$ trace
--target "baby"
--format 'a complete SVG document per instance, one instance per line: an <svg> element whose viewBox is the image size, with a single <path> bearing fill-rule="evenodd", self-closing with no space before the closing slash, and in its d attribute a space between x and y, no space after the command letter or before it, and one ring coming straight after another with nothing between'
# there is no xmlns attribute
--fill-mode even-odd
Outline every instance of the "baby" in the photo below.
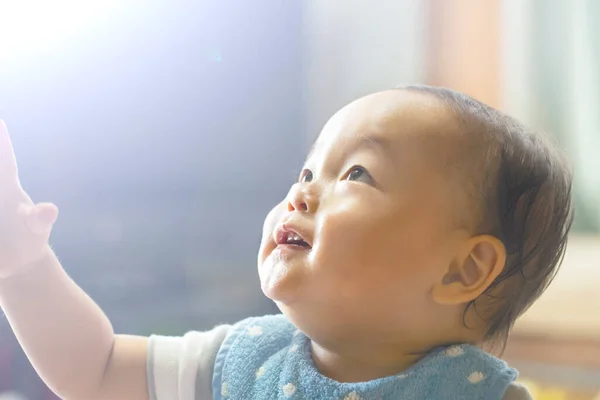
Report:
<svg viewBox="0 0 600 400"><path fill-rule="evenodd" d="M537 299L555 275L563 255L572 218L571 175L561 154L543 137L528 130L512 118L465 95L446 89L424 86L408 86L368 95L343 108L329 120L310 152L297 182L266 218L257 261L262 291L279 306L282 315L253 318L205 332L191 332L181 337L138 337L115 334L107 317L66 274L47 242L58 212L54 204L34 204L19 185L16 164L6 128L0 123L0 304L29 359L45 383L62 398L75 400L312 399L358 400L377 399L531 399L526 389L514 382L518 372L482 349L502 348L513 322Z"/></svg>

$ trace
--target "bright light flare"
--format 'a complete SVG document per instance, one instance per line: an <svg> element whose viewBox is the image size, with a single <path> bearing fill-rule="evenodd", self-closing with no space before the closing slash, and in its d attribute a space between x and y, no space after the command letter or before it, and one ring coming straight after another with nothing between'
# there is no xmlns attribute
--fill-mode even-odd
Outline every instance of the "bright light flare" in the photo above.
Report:
<svg viewBox="0 0 600 400"><path fill-rule="evenodd" d="M117 7L118 2L114 0L95 1L79 0L0 0L0 60L11 60L15 57L21 57L50 51L54 48L70 38L84 34L96 25L106 20Z"/></svg>

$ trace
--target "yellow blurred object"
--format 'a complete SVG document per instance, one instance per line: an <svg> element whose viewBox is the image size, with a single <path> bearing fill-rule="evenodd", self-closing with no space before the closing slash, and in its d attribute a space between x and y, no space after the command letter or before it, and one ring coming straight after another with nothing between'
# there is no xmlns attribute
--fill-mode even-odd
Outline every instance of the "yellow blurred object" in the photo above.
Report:
<svg viewBox="0 0 600 400"><path fill-rule="evenodd" d="M518 382L527 388L534 400L600 400L600 393L595 394L588 392L582 392L575 390L570 390L566 388L544 385L538 382L528 379L519 379Z"/></svg>
<svg viewBox="0 0 600 400"><path fill-rule="evenodd" d="M563 389L553 388L549 388L540 391L536 398L534 395L534 400L568 400L569 398L567 391Z"/></svg>

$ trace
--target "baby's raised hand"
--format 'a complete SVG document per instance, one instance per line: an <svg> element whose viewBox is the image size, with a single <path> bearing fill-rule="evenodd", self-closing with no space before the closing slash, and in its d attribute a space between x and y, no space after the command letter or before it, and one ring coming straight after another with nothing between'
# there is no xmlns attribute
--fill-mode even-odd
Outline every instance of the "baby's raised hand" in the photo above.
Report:
<svg viewBox="0 0 600 400"><path fill-rule="evenodd" d="M0 280L20 272L44 257L49 250L48 239L53 225L58 215L58 208L52 204L46 203L34 204L28 195L22 188L19 181L16 160L9 135L4 123L0 120Z"/></svg>

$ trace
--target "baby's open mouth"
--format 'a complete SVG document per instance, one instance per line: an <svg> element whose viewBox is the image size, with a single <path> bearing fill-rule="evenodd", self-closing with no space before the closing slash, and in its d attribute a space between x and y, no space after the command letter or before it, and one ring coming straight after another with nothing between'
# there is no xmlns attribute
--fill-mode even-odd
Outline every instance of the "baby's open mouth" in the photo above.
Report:
<svg viewBox="0 0 600 400"><path fill-rule="evenodd" d="M291 230L287 229L285 230L278 230L276 237L276 243L279 245L289 245L301 247L310 248L311 246L303 239L301 235Z"/></svg>

